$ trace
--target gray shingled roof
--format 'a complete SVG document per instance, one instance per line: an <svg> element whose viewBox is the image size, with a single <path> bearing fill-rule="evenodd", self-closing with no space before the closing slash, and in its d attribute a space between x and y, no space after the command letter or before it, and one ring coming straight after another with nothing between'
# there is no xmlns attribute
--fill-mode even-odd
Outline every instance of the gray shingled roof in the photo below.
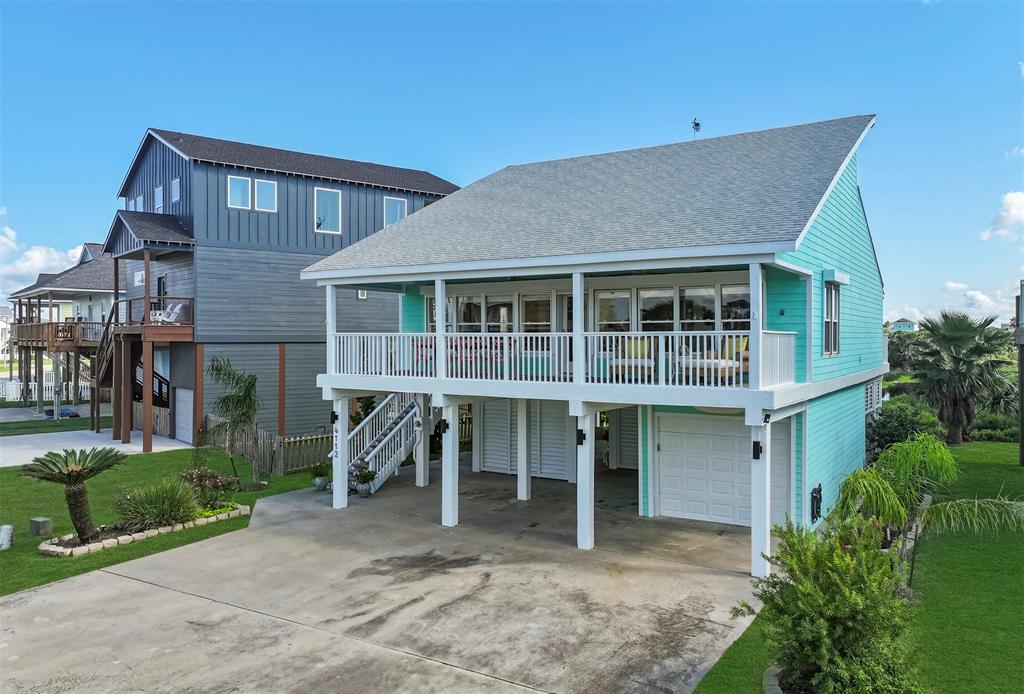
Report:
<svg viewBox="0 0 1024 694"><path fill-rule="evenodd" d="M309 267L306 272L360 270L467 262L515 260L584 254L775 242L795 242L832 181L874 117L865 115L794 126L660 146L506 167Z"/></svg>
<svg viewBox="0 0 1024 694"><path fill-rule="evenodd" d="M102 244L90 243L88 245L93 256L93 260L77 264L59 273L42 273L38 275L36 282L11 294L12 299L34 295L43 290L58 290L67 292L112 291L114 268L114 261L111 255L102 253ZM122 275L120 285L124 289L124 279Z"/></svg>
<svg viewBox="0 0 1024 694"><path fill-rule="evenodd" d="M137 239L144 242L169 243L176 243L194 245L194 240L174 215L122 210L117 210L117 216Z"/></svg>
<svg viewBox="0 0 1024 694"><path fill-rule="evenodd" d="M150 131L189 158L208 162L248 167L360 183L424 193L446 195L458 190L458 186L428 172L379 164L298 152L166 130L151 128Z"/></svg>

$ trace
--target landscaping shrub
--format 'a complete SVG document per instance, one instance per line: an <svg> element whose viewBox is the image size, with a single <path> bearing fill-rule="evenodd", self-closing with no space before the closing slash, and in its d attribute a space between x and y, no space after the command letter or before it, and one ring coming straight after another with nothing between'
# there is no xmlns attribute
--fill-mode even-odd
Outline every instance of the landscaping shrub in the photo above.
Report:
<svg viewBox="0 0 1024 694"><path fill-rule="evenodd" d="M204 508L213 508L220 504L225 498L229 494L238 487L238 479L232 476L224 475L209 467L197 467L182 472L181 479L192 488L200 505Z"/></svg>
<svg viewBox="0 0 1024 694"><path fill-rule="evenodd" d="M885 402L880 412L868 423L866 436L868 460L875 460L888 445L904 441L917 433L927 433L940 438L945 437L945 431L935 413L920 399L910 395L900 395Z"/></svg>
<svg viewBox="0 0 1024 694"><path fill-rule="evenodd" d="M137 532L149 529L193 520L199 516L200 508L196 495L191 486L179 479L166 479L135 489L124 490L115 503L115 507L120 517L120 523L128 532Z"/></svg>
<svg viewBox="0 0 1024 694"><path fill-rule="evenodd" d="M1019 442L1019 431L1017 417L986 411L981 414L974 423L972 429L966 438L975 441Z"/></svg>
<svg viewBox="0 0 1024 694"><path fill-rule="evenodd" d="M892 397L910 394L913 390L915 384L911 382L892 381L883 383L883 389Z"/></svg>
<svg viewBox="0 0 1024 694"><path fill-rule="evenodd" d="M898 551L882 552L883 533L879 525L856 517L831 521L821 534L788 523L774 530L780 536L779 551L769 560L776 569L770 577L754 580L754 594L764 605L761 615L767 646L782 670L782 683L784 692L834 694L857 692L869 694L908 694L921 691L902 636L911 614L905 593L905 570ZM750 611L749 605L742 605L736 612Z"/></svg>
<svg viewBox="0 0 1024 694"><path fill-rule="evenodd" d="M968 438L972 441L979 441L1002 442L1012 443L1019 442L1020 438L1020 432L1016 427L1011 429L978 429L972 432Z"/></svg>

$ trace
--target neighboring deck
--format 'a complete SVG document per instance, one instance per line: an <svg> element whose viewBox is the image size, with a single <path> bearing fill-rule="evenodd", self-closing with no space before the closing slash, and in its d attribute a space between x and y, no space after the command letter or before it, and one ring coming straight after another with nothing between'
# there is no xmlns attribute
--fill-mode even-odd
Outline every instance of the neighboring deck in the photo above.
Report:
<svg viewBox="0 0 1024 694"><path fill-rule="evenodd" d="M102 336L104 324L100 322L63 321L65 322L38 322L16 323L12 325L12 342L16 347L41 349L51 352L74 352L95 350Z"/></svg>

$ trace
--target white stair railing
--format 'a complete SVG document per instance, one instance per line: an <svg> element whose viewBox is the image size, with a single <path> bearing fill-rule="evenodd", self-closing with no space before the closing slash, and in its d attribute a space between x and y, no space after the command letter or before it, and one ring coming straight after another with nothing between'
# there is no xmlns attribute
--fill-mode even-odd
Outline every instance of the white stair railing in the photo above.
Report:
<svg viewBox="0 0 1024 694"><path fill-rule="evenodd" d="M348 434L349 460L354 461L360 456L366 453L385 430L414 399L413 394L401 393L392 393L385 398L371 413Z"/></svg>
<svg viewBox="0 0 1024 694"><path fill-rule="evenodd" d="M376 476L371 485L371 492L377 491L380 487L391 475L396 474L402 463L412 450L416 437L415 419L419 416L415 408L405 414L399 422L364 458L368 468L376 472Z"/></svg>

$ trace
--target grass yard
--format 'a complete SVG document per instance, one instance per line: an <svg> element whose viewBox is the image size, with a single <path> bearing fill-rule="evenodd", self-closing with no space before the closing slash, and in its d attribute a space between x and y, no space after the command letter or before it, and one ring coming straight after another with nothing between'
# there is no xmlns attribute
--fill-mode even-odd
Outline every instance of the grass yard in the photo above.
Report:
<svg viewBox="0 0 1024 694"><path fill-rule="evenodd" d="M148 539L142 542L111 548L98 553L72 558L47 557L39 554L36 547L43 539L28 536L29 517L44 516L53 519L55 535L73 531L64 501L63 486L20 477L20 468L0 468L0 523L12 523L15 527L14 543L11 549L0 553L0 595L4 595L218 535L246 527L250 517L243 516ZM153 482L162 477L175 476L191 466L191 448L171 451L129 456L125 465L100 474L86 483L94 520L99 525L117 520L112 504L123 488ZM250 506L260 497L307 487L312 483L305 473L298 473L281 477L272 477L268 489L257 492L238 492L231 498L235 502ZM207 465L230 475L231 469L227 456L218 451L211 451ZM251 473L244 461L239 468L243 483L251 481Z"/></svg>
<svg viewBox="0 0 1024 694"><path fill-rule="evenodd" d="M909 634L918 652L918 661L927 691L937 694L957 691L999 694L1019 693L1024 678L1024 660L1020 656L1020 626L1024 621L1024 534L1004 534L997 536L941 536L925 538L919 546L912 586L920 603ZM1018 444L978 442L965 444L953 449L964 476L945 493L948 498L990 497L999 493L1014 498L1024 498L1024 469L1017 464ZM749 629L729 648L695 690L696 694L760 694L762 673L771 661L760 635L760 622L756 618Z"/></svg>
<svg viewBox="0 0 1024 694"><path fill-rule="evenodd" d="M89 430L89 415L75 418L67 418L59 420L36 419L32 420L9 422L0 422L0 437L28 434L38 434L82 430ZM101 427L106 428L112 427L112 416L101 417Z"/></svg>

